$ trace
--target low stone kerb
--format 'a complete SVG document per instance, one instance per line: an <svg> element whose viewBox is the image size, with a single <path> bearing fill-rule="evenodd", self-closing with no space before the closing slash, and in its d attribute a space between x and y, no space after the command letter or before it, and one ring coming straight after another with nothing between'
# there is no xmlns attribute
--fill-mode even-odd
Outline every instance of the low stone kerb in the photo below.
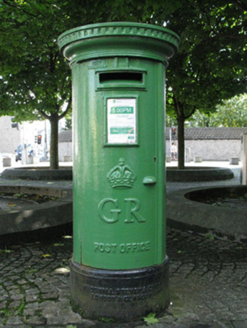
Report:
<svg viewBox="0 0 247 328"><path fill-rule="evenodd" d="M52 227L68 223L72 221L72 191L68 190L64 190L57 188L34 187L20 186L11 186L2 184L0 187L0 193L9 194L30 194L47 195L53 197L57 197L57 199L39 204L33 204L29 205L24 203L21 210L14 207L7 211L0 210L0 235L3 235L20 232L31 231Z"/></svg>
<svg viewBox="0 0 247 328"><path fill-rule="evenodd" d="M202 229L207 230L212 230L219 234L231 236L237 239L247 239L247 227L246 223L247 211L247 207L241 207L241 209L236 207L214 206L210 204L206 204L195 200L195 196L201 193L212 195L219 195L229 192L247 192L246 186L231 186L229 187L221 187L209 188L191 189L181 190L170 193L167 197L167 219L168 225L175 227L180 227L184 224L190 230L194 230L201 231Z"/></svg>

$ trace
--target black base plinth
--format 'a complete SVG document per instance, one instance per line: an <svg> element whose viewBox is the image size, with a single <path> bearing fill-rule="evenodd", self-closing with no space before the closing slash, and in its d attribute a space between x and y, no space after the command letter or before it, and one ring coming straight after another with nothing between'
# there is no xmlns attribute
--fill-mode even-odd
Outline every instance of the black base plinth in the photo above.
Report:
<svg viewBox="0 0 247 328"><path fill-rule="evenodd" d="M163 264L139 269L129 270L106 270L83 266L72 260L71 263L71 293L73 309L84 317L91 319L103 319L110 318L119 321L125 322L139 320L149 313L161 314L168 307L170 302L169 289L169 268L168 257Z"/></svg>

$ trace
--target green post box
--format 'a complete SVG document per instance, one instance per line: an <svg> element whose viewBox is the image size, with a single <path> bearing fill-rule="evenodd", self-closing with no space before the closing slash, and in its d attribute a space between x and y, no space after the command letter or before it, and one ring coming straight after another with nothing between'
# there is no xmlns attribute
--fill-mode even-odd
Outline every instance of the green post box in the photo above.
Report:
<svg viewBox="0 0 247 328"><path fill-rule="evenodd" d="M165 69L178 46L180 40L176 34L166 29L154 25L124 22L115 22L82 26L63 33L59 38L59 46L65 57L69 60L72 72L73 112L73 231L74 242L73 257L71 264L71 292L74 309L89 318L110 317L126 321L141 317L150 312L159 313L169 305L168 271L168 261L165 244L165 194L164 99Z"/></svg>

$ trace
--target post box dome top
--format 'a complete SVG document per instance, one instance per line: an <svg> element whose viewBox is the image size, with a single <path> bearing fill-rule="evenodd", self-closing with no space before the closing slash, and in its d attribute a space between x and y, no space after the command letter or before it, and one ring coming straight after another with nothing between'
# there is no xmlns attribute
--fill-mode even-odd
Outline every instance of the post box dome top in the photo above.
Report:
<svg viewBox="0 0 247 328"><path fill-rule="evenodd" d="M173 56L174 52L177 50L180 40L177 34L165 28L150 24L127 22L110 22L108 23L102 23L86 25L69 30L60 35L58 39L58 44L64 55L71 63L80 60L85 60L94 57L102 57L115 55L122 56L127 54L131 56L151 57L157 60L159 56L167 59ZM156 48L160 48L160 55L158 55ZM144 51L149 49L148 53Z"/></svg>

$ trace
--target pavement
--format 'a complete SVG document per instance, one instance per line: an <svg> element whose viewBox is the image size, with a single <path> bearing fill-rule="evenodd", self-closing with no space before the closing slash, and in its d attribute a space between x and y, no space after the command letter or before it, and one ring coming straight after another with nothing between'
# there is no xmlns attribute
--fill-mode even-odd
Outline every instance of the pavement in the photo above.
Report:
<svg viewBox="0 0 247 328"><path fill-rule="evenodd" d="M167 227L167 251L170 261L170 281L171 305L164 315L158 318L158 322L151 325L152 328L247 328L247 243L229 239L225 235L220 238L209 233L202 234L191 231L183 231ZM84 319L72 310L70 303L69 263L72 253L72 236L64 235L55 238L33 243L22 242L0 250L0 327L13 328L35 327L98 328L143 328L148 326L144 321L121 324L91 321ZM233 170L235 174L234 179L225 181L184 183L167 183L167 193L176 190L202 186L223 185L234 185L239 184L239 166L234 166ZM10 184L63 186L70 189L73 184L69 181L43 181L5 180ZM0 179L0 185L4 181Z"/></svg>

